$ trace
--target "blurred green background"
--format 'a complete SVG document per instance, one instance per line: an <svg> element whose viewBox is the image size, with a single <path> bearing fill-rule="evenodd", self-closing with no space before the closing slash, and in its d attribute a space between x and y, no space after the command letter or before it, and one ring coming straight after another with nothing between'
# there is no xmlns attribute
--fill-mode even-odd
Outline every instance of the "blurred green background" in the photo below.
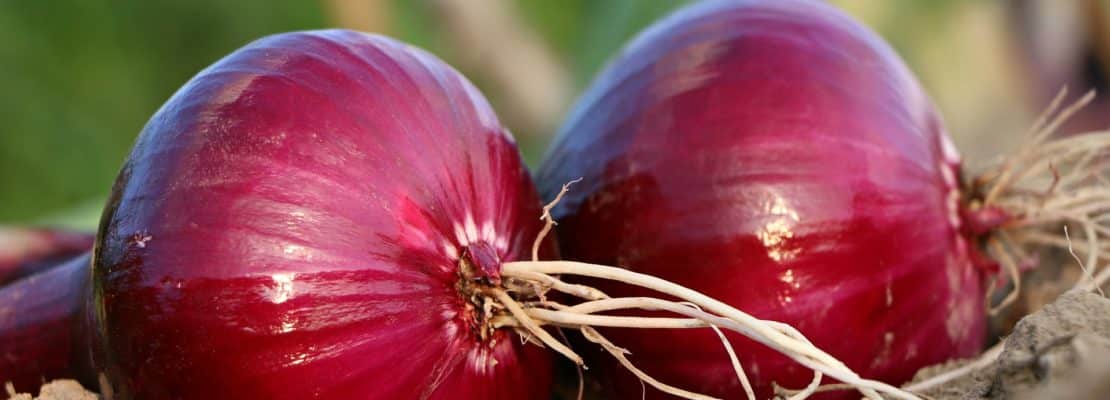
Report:
<svg viewBox="0 0 1110 400"><path fill-rule="evenodd" d="M385 33L429 50L463 71L483 90L507 125L514 131L530 164L534 165L570 103L611 55L636 32L685 2L674 0L319 0L111 0L0 0L0 195L0 223L33 223L92 229L119 166L146 120L170 95L196 72L247 42L268 34L294 30L342 27ZM891 42L916 71L946 117L950 131L968 159L985 159L1006 149L1011 142L998 137L1017 136L1061 85L1079 88L1102 87L1110 53L1105 0L841 0L832 2L871 26ZM1104 128L1108 109L1101 104L1073 125L1072 130Z"/></svg>

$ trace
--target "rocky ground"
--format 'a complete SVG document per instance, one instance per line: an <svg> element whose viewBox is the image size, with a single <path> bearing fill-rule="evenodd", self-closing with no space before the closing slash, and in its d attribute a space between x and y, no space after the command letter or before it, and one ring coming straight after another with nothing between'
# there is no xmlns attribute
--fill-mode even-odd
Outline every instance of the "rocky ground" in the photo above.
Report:
<svg viewBox="0 0 1110 400"><path fill-rule="evenodd" d="M994 362L982 370L924 393L935 399L951 400L1008 399L1022 400L1043 399L1110 399L1110 300L1097 293L1073 291L1065 294L1039 311L1020 320L1012 333L1004 340L1002 352ZM918 374L918 380L958 367L959 362L928 368Z"/></svg>
<svg viewBox="0 0 1110 400"><path fill-rule="evenodd" d="M57 380L46 384L41 387L39 397L34 397L29 394L16 394L10 385L6 388L7 394L11 400L100 400L99 396L84 389L78 382L71 380Z"/></svg>

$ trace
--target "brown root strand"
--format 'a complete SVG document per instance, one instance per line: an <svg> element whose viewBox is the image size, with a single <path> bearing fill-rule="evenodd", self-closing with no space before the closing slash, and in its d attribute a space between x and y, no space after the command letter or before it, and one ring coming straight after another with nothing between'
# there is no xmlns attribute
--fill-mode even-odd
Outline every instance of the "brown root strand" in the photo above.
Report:
<svg viewBox="0 0 1110 400"><path fill-rule="evenodd" d="M532 252L532 261L539 261L539 249L546 236L551 230L557 224L551 215L550 212L561 200L565 194L569 191L571 185L581 181L584 178L578 178L564 184L559 192L553 200L544 206L540 219L545 222L533 243Z"/></svg>
<svg viewBox="0 0 1110 400"><path fill-rule="evenodd" d="M578 365L584 365L583 359L568 347L554 338L537 324L534 320L530 318L522 307L503 290L495 289L491 289L493 295L504 306L529 334L535 337L548 347L558 352Z"/></svg>
<svg viewBox="0 0 1110 400"><path fill-rule="evenodd" d="M789 400L794 400L799 399L799 395L805 394L807 397L815 393L849 390L853 390L856 388L851 385L838 383L839 384L830 384L813 386L812 381L810 385L802 389L790 389L774 384L774 392L777 396L786 398Z"/></svg>
<svg viewBox="0 0 1110 400"><path fill-rule="evenodd" d="M520 278L529 280L535 282L544 287L587 300L596 300L608 298L609 296L597 289L588 286L576 284L569 284L545 274L525 272L520 275Z"/></svg>
<svg viewBox="0 0 1110 400"><path fill-rule="evenodd" d="M1003 348L1002 343L999 343L982 353L972 361L962 366L937 375L925 380L905 386L903 389L914 392L920 392L937 387L984 368L994 362L1002 352Z"/></svg>
<svg viewBox="0 0 1110 400"><path fill-rule="evenodd" d="M578 383L576 400L583 400L585 387L584 370L583 365L577 365L576 363L575 367ZM569 346L570 344L569 340L563 331L560 329L556 331L559 334L561 341Z"/></svg>
<svg viewBox="0 0 1110 400"><path fill-rule="evenodd" d="M582 327L581 332L586 339L592 342L600 345L616 359L625 368L634 374L637 378L646 383L659 390L669 394L687 399L696 400L721 400L717 398L688 391L662 383L641 370L628 360L627 355L631 353L623 348L616 346L591 327Z"/></svg>
<svg viewBox="0 0 1110 400"><path fill-rule="evenodd" d="M1076 286L1091 285L1103 296L1105 296L1101 286L1097 281L1091 270L1088 268L1075 252L1066 226L1065 224L1064 229L1065 238L1067 242L1068 251L1075 260L1083 272L1083 274ZM1088 252L1089 256L1087 261L1087 265L1093 265L1097 260L1097 252ZM1094 233L1088 230L1087 235L1089 238L1094 237Z"/></svg>
<svg viewBox="0 0 1110 400"><path fill-rule="evenodd" d="M728 355L738 379L746 395L749 400L756 400L753 388L734 349L729 341L720 328L714 325L708 325L716 334L721 341ZM704 311L695 304L683 302L682 304L693 308L699 311ZM819 375L820 373L814 373Z"/></svg>
<svg viewBox="0 0 1110 400"><path fill-rule="evenodd" d="M991 239L988 245L997 258L1000 263L1010 274L1011 281L1014 287L998 305L991 306L990 301L994 290L988 290L986 302L988 306L988 315L995 315L1003 309L1016 301L1021 290L1021 281L1020 272L1016 262L1008 251L1003 248L999 241ZM993 281L990 287L993 289Z"/></svg>

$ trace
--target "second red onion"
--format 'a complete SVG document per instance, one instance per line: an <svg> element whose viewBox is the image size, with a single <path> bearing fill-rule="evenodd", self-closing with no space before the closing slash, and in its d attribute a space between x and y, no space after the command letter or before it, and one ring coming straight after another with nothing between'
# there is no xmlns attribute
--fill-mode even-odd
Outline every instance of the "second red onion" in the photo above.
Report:
<svg viewBox="0 0 1110 400"><path fill-rule="evenodd" d="M789 323L862 376L900 384L922 366L977 353L984 341L982 273L969 261L969 239L961 234L959 160L928 97L895 52L876 35L834 8L815 1L704 2L689 6L647 29L596 79L573 110L537 174L543 196L551 199L565 181L584 178L554 211L564 258L619 266L683 284L759 317ZM739 399L744 394L718 339L711 330L603 330L604 334L631 351L630 359L659 380L701 393ZM811 371L741 336L729 333L760 399L770 396L772 382L795 389L807 385ZM620 397L639 397L642 385L631 375L604 357L597 360L610 368L596 368ZM609 295L632 296L647 294L624 286L598 283ZM648 388L650 399L661 394Z"/></svg>

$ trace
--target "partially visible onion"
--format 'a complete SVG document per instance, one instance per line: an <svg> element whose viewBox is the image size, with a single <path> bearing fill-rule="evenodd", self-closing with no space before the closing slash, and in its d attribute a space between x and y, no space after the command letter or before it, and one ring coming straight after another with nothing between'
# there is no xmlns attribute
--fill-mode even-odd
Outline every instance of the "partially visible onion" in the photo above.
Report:
<svg viewBox="0 0 1110 400"><path fill-rule="evenodd" d="M43 228L8 226L0 226L0 287L55 265L90 250L95 238L89 233Z"/></svg>
<svg viewBox="0 0 1110 400"><path fill-rule="evenodd" d="M897 55L877 36L834 8L815 1L765 1L701 2L683 9L646 30L598 77L574 109L542 165L538 178L543 196L553 198L562 182L581 177L583 182L554 210L562 252L567 259L619 266L683 284L759 317L788 323L864 377L900 384L922 366L977 353L984 341L982 273L969 260L969 242L961 230L957 156L928 97ZM744 393L717 336L710 330L603 330L610 339L631 351L630 359L659 380L701 393L739 399ZM770 397L772 382L789 387L804 387L813 377L806 368L732 332L728 335L760 399ZM620 398L639 397L643 385L621 367L593 368ZM647 292L600 282L595 286L613 296L639 296ZM648 389L648 398L660 398L658 391Z"/></svg>
<svg viewBox="0 0 1110 400"><path fill-rule="evenodd" d="M11 382L17 390L35 393L43 382L61 378L80 378L87 384L92 383L88 372L88 336L84 330L84 305L91 290L88 284L90 269L90 253L86 253L63 263L52 265L37 274L27 277L0 289L0 385Z"/></svg>

